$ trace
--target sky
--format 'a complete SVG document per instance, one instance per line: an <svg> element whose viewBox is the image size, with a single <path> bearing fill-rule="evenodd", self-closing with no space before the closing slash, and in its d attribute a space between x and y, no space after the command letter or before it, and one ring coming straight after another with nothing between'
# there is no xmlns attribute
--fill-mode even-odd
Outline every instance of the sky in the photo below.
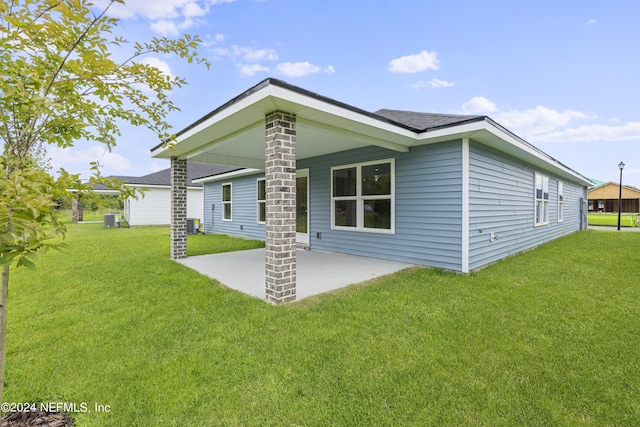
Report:
<svg viewBox="0 0 640 427"><path fill-rule="evenodd" d="M640 3L636 0L517 0L451 0L443 1L419 0L369 1L361 0L129 0L110 9L110 15L121 20L113 33L134 41L145 41L155 36L175 37L186 32L204 39L198 53L212 61L211 69L165 55L145 59L169 74L184 77L190 84L169 95L181 111L169 114L168 121L177 132L269 76L371 112L383 108L433 113L486 115L572 169L591 179L618 182L620 175L618 164L624 161L623 184L640 187ZM78 141L72 149L49 149L53 166L88 175L89 163L98 160L105 175L141 176L169 167L168 161L150 157L150 149L160 142L154 134L145 129L124 126L116 147L109 154L99 143Z"/></svg>

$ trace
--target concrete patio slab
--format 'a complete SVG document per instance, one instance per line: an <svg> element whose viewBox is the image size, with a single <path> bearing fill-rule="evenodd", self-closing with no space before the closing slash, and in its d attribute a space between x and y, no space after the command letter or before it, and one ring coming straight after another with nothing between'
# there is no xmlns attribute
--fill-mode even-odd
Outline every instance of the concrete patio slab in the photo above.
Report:
<svg viewBox="0 0 640 427"><path fill-rule="evenodd" d="M297 250L297 300L389 274L414 266L410 264L329 252ZM177 261L182 264L218 281L228 287L265 300L265 249L253 249L241 251L188 257Z"/></svg>

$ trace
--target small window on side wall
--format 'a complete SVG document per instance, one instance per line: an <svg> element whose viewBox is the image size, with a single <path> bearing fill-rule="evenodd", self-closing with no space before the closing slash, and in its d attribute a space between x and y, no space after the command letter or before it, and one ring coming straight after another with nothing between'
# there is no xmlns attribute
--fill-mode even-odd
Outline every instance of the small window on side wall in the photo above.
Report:
<svg viewBox="0 0 640 427"><path fill-rule="evenodd" d="M558 222L563 222L564 218L564 199L563 182L559 181L558 182Z"/></svg>
<svg viewBox="0 0 640 427"><path fill-rule="evenodd" d="M222 184L222 202L223 208L222 219L225 221L232 221L232 186L231 182L226 184Z"/></svg>
<svg viewBox="0 0 640 427"><path fill-rule="evenodd" d="M549 220L549 180L548 176L537 173L535 175L535 226L548 224Z"/></svg>

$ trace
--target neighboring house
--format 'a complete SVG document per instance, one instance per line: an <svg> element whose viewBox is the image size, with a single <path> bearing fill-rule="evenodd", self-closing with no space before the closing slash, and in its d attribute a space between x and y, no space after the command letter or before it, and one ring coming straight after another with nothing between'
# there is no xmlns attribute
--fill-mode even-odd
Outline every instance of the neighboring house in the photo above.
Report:
<svg viewBox="0 0 640 427"><path fill-rule="evenodd" d="M124 205L124 217L131 226L150 225L169 225L171 221L171 169L170 168L139 177L127 177L121 180L129 187L145 189L143 196L139 196L137 200L131 197L126 199ZM203 219L203 189L201 183L192 183L195 178L233 170L237 168L208 164L188 163L186 184L187 206L186 217L191 218Z"/></svg>
<svg viewBox="0 0 640 427"><path fill-rule="evenodd" d="M295 299L296 265L296 244L314 250L331 251L437 267L466 273L508 256L585 228L587 189L593 183L485 116L464 116L384 110L371 113L275 79L266 79L179 132L171 150L161 145L152 149L153 157L170 159L175 174L184 169L187 160L229 165L245 169L209 176L196 181L204 184L204 228L210 231L266 240L265 285L268 300L278 303ZM172 259L185 257L184 217L177 209L172 221ZM178 208L185 203L176 197L172 201ZM175 181L176 190L184 189L184 183Z"/></svg>
<svg viewBox="0 0 640 427"><path fill-rule="evenodd" d="M593 212L614 213L618 213L618 204L620 196L620 185L612 182L607 182L588 190L588 209ZM623 185L622 188L622 208L621 212L626 213L640 213L640 190L635 188Z"/></svg>

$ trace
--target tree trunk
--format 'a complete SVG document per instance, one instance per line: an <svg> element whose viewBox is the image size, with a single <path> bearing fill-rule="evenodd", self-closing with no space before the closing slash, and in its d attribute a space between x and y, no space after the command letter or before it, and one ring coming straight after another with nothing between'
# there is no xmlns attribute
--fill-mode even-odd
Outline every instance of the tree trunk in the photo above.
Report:
<svg viewBox="0 0 640 427"><path fill-rule="evenodd" d="M7 329L7 313L8 291L10 267L8 265L2 267L2 285L0 299L0 403L3 402L3 394L5 374L6 335Z"/></svg>

